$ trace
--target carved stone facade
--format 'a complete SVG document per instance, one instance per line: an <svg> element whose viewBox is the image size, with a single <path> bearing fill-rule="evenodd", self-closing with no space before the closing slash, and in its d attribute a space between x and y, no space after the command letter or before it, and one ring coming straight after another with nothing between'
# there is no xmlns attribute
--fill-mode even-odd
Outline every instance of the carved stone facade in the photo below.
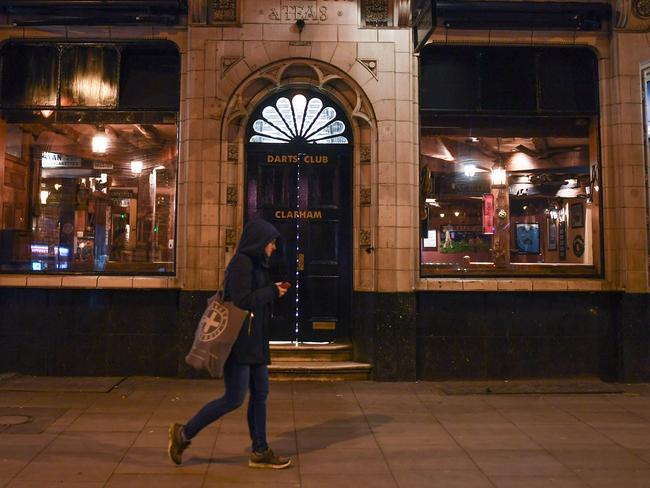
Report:
<svg viewBox="0 0 650 488"><path fill-rule="evenodd" d="M378 27L387 27L393 25L392 4L391 0L361 0L361 11L362 21L365 26Z"/></svg>
<svg viewBox="0 0 650 488"><path fill-rule="evenodd" d="M619 0L613 3L613 26L617 31L638 32L647 32L650 28L650 1L646 0Z"/></svg>
<svg viewBox="0 0 650 488"><path fill-rule="evenodd" d="M238 22L237 8L238 0L210 0L210 21L214 24L230 24Z"/></svg>
<svg viewBox="0 0 650 488"><path fill-rule="evenodd" d="M239 23L239 5L242 0L189 0L188 5L188 18L190 25L235 25Z"/></svg>

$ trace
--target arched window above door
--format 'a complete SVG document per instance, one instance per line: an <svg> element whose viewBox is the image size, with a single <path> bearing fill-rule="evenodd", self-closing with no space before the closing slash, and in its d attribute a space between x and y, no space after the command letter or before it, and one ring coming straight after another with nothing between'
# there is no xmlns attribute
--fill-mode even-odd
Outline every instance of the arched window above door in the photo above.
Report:
<svg viewBox="0 0 650 488"><path fill-rule="evenodd" d="M326 106L320 97L314 96L308 99L303 94L297 94L290 99L286 97L279 97L274 103L264 106L260 117L254 120L252 127L253 134L248 141L252 143L292 143L297 142L319 144L348 144L348 138L343 135L347 130L346 123L338 118L338 111L330 106Z"/></svg>

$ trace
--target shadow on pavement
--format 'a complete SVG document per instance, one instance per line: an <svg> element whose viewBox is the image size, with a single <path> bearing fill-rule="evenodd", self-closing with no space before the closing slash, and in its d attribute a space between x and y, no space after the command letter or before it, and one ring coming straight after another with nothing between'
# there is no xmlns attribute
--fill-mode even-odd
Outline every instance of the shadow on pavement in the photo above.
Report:
<svg viewBox="0 0 650 488"><path fill-rule="evenodd" d="M298 451L302 454L320 450L367 436L373 436L372 428L389 423L393 418L387 415L375 414L330 419L310 426L288 431L281 433L270 442L274 451L283 456L294 456ZM241 455L223 457L218 455L210 458L198 457L190 457L183 465L188 466L205 463L220 464L238 464L245 463L249 452L247 447L245 457ZM303 439L302 445L296 449L298 439Z"/></svg>

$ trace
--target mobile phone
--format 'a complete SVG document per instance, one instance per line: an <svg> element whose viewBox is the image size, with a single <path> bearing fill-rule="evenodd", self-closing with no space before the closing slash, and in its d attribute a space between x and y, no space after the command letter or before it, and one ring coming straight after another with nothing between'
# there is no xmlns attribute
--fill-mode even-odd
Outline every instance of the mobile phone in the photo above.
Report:
<svg viewBox="0 0 650 488"><path fill-rule="evenodd" d="M286 290L292 286L290 282L285 282L287 281L283 282L278 286Z"/></svg>

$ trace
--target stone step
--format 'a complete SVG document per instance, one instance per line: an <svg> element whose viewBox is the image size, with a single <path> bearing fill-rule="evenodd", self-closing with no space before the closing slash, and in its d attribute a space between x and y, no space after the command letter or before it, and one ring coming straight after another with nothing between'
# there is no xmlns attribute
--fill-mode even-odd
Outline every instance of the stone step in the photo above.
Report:
<svg viewBox="0 0 650 488"><path fill-rule="evenodd" d="M371 364L361 363L349 361L274 361L269 367L270 379L278 381L339 381L352 380L357 381L366 380L370 379Z"/></svg>
<svg viewBox="0 0 650 488"><path fill-rule="evenodd" d="M296 343L275 343L270 345L272 361L293 362L297 362L316 361L320 362L337 361L353 361L353 352L352 345L348 343L314 344Z"/></svg>

